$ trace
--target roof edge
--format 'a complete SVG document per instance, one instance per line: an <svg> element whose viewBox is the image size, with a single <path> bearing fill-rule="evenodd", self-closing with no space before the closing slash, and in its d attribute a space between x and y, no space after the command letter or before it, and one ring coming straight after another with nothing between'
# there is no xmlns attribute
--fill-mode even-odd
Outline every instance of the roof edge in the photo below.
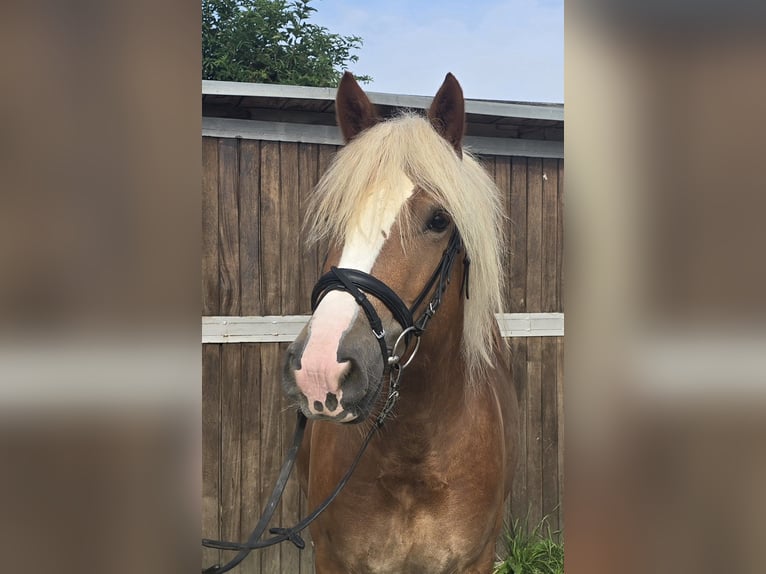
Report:
<svg viewBox="0 0 766 574"><path fill-rule="evenodd" d="M311 87L276 84L265 84L202 80L202 95L212 95L254 97L298 99L326 101L335 101L336 88ZM491 116L559 121L564 122L564 104L522 103L466 99L466 113ZM432 101L432 97L374 92L366 92L372 103L382 105L405 108L426 109Z"/></svg>

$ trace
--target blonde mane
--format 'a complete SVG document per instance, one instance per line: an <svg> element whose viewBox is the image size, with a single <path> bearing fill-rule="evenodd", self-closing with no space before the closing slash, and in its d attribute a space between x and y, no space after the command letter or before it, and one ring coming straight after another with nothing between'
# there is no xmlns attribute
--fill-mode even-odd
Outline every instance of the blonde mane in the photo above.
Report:
<svg viewBox="0 0 766 574"><path fill-rule="evenodd" d="M503 244L500 203L495 183L471 154L464 151L462 160L457 157L452 147L433 128L426 118L410 113L405 113L364 131L336 154L334 160L315 188L309 211L309 241L316 241L325 238L343 245L348 230L354 225L355 216L368 201L385 202L386 198L378 196L395 187L391 184L403 173L419 188L430 195L446 209L456 223L471 261L470 280L470 298L465 302L462 345L469 372L474 374L493 363L495 312L502 311L503 275L501 268ZM406 209L399 216L406 217Z"/></svg>

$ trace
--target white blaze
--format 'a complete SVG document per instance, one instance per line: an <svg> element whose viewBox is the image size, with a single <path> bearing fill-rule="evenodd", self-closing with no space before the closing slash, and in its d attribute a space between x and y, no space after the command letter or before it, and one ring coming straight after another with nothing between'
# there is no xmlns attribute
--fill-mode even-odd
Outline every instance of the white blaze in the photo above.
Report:
<svg viewBox="0 0 766 574"><path fill-rule="evenodd" d="M297 385L307 398L309 410L316 412L314 405L315 400L324 405L328 393L335 394L339 404L342 397L340 383L349 368L349 361L337 362L337 353L343 334L349 329L359 313L359 307L351 295L342 291L331 291L321 300L308 325L308 337L301 359L301 368L295 372ZM403 173L394 184L395 190L377 190L372 193L355 221L351 223L343 248L338 267L355 269L366 273L370 272L403 205L412 194L414 185ZM340 405L334 414L340 412Z"/></svg>

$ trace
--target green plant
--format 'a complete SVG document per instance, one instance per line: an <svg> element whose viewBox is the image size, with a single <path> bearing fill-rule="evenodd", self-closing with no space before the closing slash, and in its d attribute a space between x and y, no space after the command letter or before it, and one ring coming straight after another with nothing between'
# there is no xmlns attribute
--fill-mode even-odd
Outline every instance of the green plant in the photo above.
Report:
<svg viewBox="0 0 766 574"><path fill-rule="evenodd" d="M314 0L202 0L202 78L212 80L336 87L344 70L359 60L355 53L362 45L362 38L354 35L346 36L331 32L326 28L310 22L311 15L318 10L309 4ZM368 82L372 79L365 75L356 75L357 80Z"/></svg>
<svg viewBox="0 0 766 574"><path fill-rule="evenodd" d="M517 518L510 524L506 524L503 540L506 557L500 562L496 563L493 574L564 574L564 552L563 543L557 542L560 537L560 531L552 532L548 521L549 517L545 516L530 532L526 518L523 523Z"/></svg>

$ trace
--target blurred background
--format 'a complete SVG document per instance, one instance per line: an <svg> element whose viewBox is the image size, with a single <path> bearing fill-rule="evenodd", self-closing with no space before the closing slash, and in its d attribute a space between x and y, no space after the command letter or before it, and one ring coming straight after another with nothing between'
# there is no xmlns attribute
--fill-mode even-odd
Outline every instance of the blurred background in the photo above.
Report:
<svg viewBox="0 0 766 574"><path fill-rule="evenodd" d="M760 3L678 2L572 2L567 4L565 85L567 178L566 251L567 316L565 386L567 427L566 562L568 572L763 572L764 566L766 493L756 485L766 484L766 301L766 225L766 189L762 172L763 130L766 125L766 96L764 12Z"/></svg>
<svg viewBox="0 0 766 574"><path fill-rule="evenodd" d="M199 6L181 2L34 1L4 3L0 17L0 59L3 71L0 140L0 487L0 570L11 572L190 572L199 565L199 435L200 369L199 308L200 74Z"/></svg>

